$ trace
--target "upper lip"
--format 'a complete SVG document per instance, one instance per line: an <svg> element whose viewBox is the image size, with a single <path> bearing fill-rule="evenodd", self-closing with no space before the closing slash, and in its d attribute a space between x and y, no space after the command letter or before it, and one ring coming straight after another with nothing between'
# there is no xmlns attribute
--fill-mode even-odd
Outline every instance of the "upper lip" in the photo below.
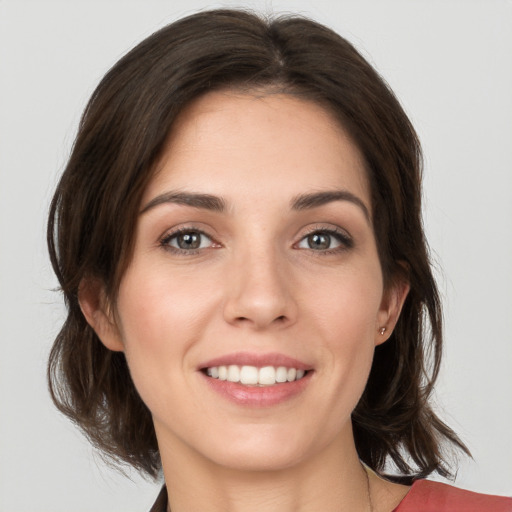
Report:
<svg viewBox="0 0 512 512"><path fill-rule="evenodd" d="M276 367L283 366L289 368L294 368L304 370L309 370L313 368L309 365L301 361L283 354L277 353L260 353L236 352L216 357L199 365L199 369L203 369L213 367L234 365L243 366L252 366L259 367L272 366Z"/></svg>

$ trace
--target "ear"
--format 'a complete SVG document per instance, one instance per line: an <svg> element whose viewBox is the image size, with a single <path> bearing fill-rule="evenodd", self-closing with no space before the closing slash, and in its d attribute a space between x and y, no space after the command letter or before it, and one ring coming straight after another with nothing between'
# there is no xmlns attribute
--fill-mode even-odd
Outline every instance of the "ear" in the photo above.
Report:
<svg viewBox="0 0 512 512"><path fill-rule="evenodd" d="M396 276L391 282L384 291L383 297L379 311L377 315L375 341L375 345L379 345L386 341L391 335L399 318L402 308L410 289L410 285L406 277L402 276Z"/></svg>
<svg viewBox="0 0 512 512"><path fill-rule="evenodd" d="M124 347L118 326L115 321L112 307L106 295L103 283L99 279L93 278L83 278L79 286L78 297L80 307L88 323L93 329L103 344L109 349L113 351L123 351Z"/></svg>

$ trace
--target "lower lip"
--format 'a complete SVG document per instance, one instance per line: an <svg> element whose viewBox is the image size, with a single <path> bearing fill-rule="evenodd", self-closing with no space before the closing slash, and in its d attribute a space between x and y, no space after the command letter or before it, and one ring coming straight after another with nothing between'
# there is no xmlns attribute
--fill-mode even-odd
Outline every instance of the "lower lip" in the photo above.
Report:
<svg viewBox="0 0 512 512"><path fill-rule="evenodd" d="M309 383L313 371L309 371L303 378L295 381L260 387L256 386L249 386L209 377L203 373L200 373L206 381L210 388L227 399L239 405L255 407L267 407L283 403L291 399L301 393Z"/></svg>

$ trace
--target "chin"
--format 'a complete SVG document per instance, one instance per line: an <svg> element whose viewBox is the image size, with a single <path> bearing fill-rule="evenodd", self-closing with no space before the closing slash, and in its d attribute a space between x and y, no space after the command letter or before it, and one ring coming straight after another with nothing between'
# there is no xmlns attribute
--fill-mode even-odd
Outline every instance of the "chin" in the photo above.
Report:
<svg viewBox="0 0 512 512"><path fill-rule="evenodd" d="M233 450L224 450L223 453L216 454L212 457L211 461L217 465L232 470L244 472L262 472L277 471L284 470L299 465L302 459L298 453L287 450L276 450L263 448L254 447L243 449L237 448Z"/></svg>
<svg viewBox="0 0 512 512"><path fill-rule="evenodd" d="M299 465L310 454L316 451L320 447L311 445L311 437L306 435L302 436L298 432L291 433L288 428L280 426L241 426L237 431L225 436L221 436L208 442L203 453L211 461L217 465L239 471L278 471Z"/></svg>

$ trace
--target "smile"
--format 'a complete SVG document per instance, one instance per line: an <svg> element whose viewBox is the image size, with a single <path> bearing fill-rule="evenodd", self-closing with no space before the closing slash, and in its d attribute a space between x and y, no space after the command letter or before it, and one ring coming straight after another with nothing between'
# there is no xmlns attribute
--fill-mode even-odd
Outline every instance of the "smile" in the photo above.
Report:
<svg viewBox="0 0 512 512"><path fill-rule="evenodd" d="M206 368L205 372L211 378L249 386L266 387L284 383L297 381L303 378L307 374L305 370L292 367L278 366L269 366L259 367L246 365L242 366L236 365L222 365L220 366L213 366Z"/></svg>

